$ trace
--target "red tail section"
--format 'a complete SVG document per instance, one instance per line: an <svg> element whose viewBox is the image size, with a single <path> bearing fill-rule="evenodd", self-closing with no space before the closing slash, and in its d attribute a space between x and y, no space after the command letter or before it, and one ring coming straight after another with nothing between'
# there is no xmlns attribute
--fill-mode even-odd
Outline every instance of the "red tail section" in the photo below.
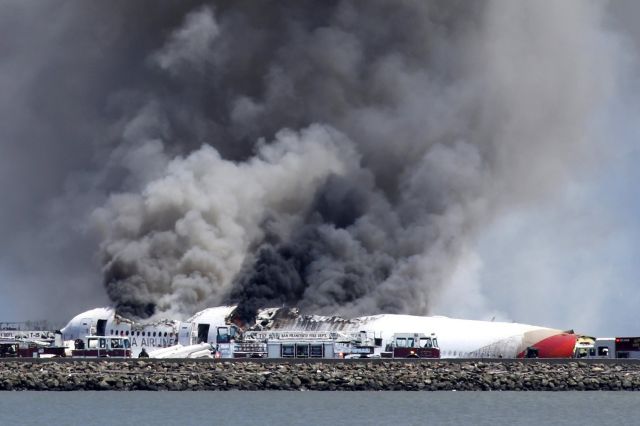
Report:
<svg viewBox="0 0 640 426"><path fill-rule="evenodd" d="M571 358L573 355L577 338L576 334L562 333L545 338L530 346L538 350L538 358ZM518 354L518 358L524 358L526 355L526 349Z"/></svg>

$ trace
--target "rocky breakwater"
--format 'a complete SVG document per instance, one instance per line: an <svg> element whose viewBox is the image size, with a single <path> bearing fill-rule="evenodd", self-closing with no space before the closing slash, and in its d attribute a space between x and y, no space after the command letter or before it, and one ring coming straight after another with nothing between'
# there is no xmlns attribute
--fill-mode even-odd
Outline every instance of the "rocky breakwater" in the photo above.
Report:
<svg viewBox="0 0 640 426"><path fill-rule="evenodd" d="M153 361L130 360L126 361L25 361L13 360L0 362L0 390L53 390L60 391L83 390L320 390L392 390L467 391L484 390L489 391L640 390L640 363L611 364L578 362L533 362L505 361L473 362L419 361L321 362L294 363L280 362L205 362L189 360Z"/></svg>

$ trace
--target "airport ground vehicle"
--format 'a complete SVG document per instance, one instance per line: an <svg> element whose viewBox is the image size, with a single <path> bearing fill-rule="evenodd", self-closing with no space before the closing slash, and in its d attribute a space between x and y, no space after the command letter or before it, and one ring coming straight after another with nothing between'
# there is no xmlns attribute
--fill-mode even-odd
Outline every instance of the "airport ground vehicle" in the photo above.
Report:
<svg viewBox="0 0 640 426"><path fill-rule="evenodd" d="M586 356L585 351L581 351L581 358L620 359L640 359L640 337L610 337L606 338L595 338L594 345L586 349Z"/></svg>
<svg viewBox="0 0 640 426"><path fill-rule="evenodd" d="M130 358L132 355L129 338L125 337L103 336L87 336L83 339L76 339L74 342L74 349L71 350L71 357L91 358L96 357L111 357Z"/></svg>
<svg viewBox="0 0 640 426"><path fill-rule="evenodd" d="M593 349L595 344L595 337L585 336L579 336L576 341L573 358L584 358L588 357L590 353Z"/></svg>
<svg viewBox="0 0 640 426"><path fill-rule="evenodd" d="M0 342L0 358L11 358L20 357L24 358L57 357L65 357L65 348L61 346L55 346L31 340L3 339Z"/></svg>
<svg viewBox="0 0 640 426"><path fill-rule="evenodd" d="M239 342L223 343L218 343L217 348L225 348L219 353L222 358L259 357L270 358L331 358L346 359L387 357L392 358L439 358L439 350L435 334L428 335L423 333L396 333L392 342L384 349L382 338L376 337L374 333L363 331L355 333L324 332L312 331L295 331L280 330L264 332L247 332Z"/></svg>
<svg viewBox="0 0 640 426"><path fill-rule="evenodd" d="M395 333L391 343L387 345L386 350L381 355L386 358L440 358L440 352L435 334L428 335L421 333Z"/></svg>

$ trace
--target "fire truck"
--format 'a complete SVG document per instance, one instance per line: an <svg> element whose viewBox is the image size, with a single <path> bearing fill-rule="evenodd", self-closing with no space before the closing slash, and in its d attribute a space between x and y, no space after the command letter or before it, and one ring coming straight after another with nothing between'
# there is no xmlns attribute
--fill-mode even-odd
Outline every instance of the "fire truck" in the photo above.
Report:
<svg viewBox="0 0 640 426"><path fill-rule="evenodd" d="M101 357L111 357L130 358L132 355L130 341L128 337L104 336L87 336L83 339L77 339L74 343L74 348L71 352L72 357L90 358Z"/></svg>
<svg viewBox="0 0 640 426"><path fill-rule="evenodd" d="M65 357L65 348L61 346L55 346L37 341L29 340L3 339L0 342L0 358L15 358L19 357L26 358L38 358Z"/></svg>
<svg viewBox="0 0 640 426"><path fill-rule="evenodd" d="M421 333L395 333L390 343L386 346L386 350L381 354L383 358L440 358L440 351L435 334L428 335Z"/></svg>
<svg viewBox="0 0 640 426"><path fill-rule="evenodd" d="M588 348L588 355L583 358L609 359L640 359L640 337L616 337L614 338L596 338L593 347Z"/></svg>
<svg viewBox="0 0 640 426"><path fill-rule="evenodd" d="M244 357L285 358L333 358L337 356L336 341L339 337L337 332L276 330L274 331L246 331L243 336L243 341L233 344L233 358Z"/></svg>
<svg viewBox="0 0 640 426"><path fill-rule="evenodd" d="M270 330L272 331L247 332L244 336L244 345L261 342L266 345L266 349L262 356L269 358L341 358L345 359L364 358L440 358L440 352L435 334L428 335L423 333L396 333L383 351L383 339L372 332L363 331L355 332ZM257 351L241 351L241 353L251 353L255 355ZM233 357L243 356L234 351Z"/></svg>
<svg viewBox="0 0 640 426"><path fill-rule="evenodd" d="M340 331L274 330L251 330L242 332L233 326L221 326L207 332L207 340L204 339L204 333L198 344L181 347L180 356L192 356L195 352L217 358L227 359L232 358L309 358L328 359L379 358L383 357L394 358L440 358L440 353L437 340L434 334L429 335L421 333L395 333L385 352L382 338L369 331ZM178 356L176 351L169 348L151 352L150 357L161 358ZM210 349L210 354L205 353Z"/></svg>

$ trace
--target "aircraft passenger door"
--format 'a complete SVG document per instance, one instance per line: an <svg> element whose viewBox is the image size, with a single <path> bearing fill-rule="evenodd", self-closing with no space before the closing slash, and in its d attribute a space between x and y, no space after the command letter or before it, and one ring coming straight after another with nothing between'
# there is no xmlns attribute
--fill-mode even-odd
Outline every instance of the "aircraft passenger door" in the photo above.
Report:
<svg viewBox="0 0 640 426"><path fill-rule="evenodd" d="M105 319L99 319L97 322L97 328L96 335L99 336L105 336L106 332L106 326L107 320Z"/></svg>
<svg viewBox="0 0 640 426"><path fill-rule="evenodd" d="M85 318L80 321L80 325L77 338L83 339L86 336L91 335L91 330L92 322L91 318Z"/></svg>
<svg viewBox="0 0 640 426"><path fill-rule="evenodd" d="M179 334L179 343L184 346L187 346L192 344L191 337L192 328L192 324L190 323L182 323L180 327Z"/></svg>
<svg viewBox="0 0 640 426"><path fill-rule="evenodd" d="M209 332L210 324L198 324L198 330L197 343L207 343L208 341L208 336Z"/></svg>

